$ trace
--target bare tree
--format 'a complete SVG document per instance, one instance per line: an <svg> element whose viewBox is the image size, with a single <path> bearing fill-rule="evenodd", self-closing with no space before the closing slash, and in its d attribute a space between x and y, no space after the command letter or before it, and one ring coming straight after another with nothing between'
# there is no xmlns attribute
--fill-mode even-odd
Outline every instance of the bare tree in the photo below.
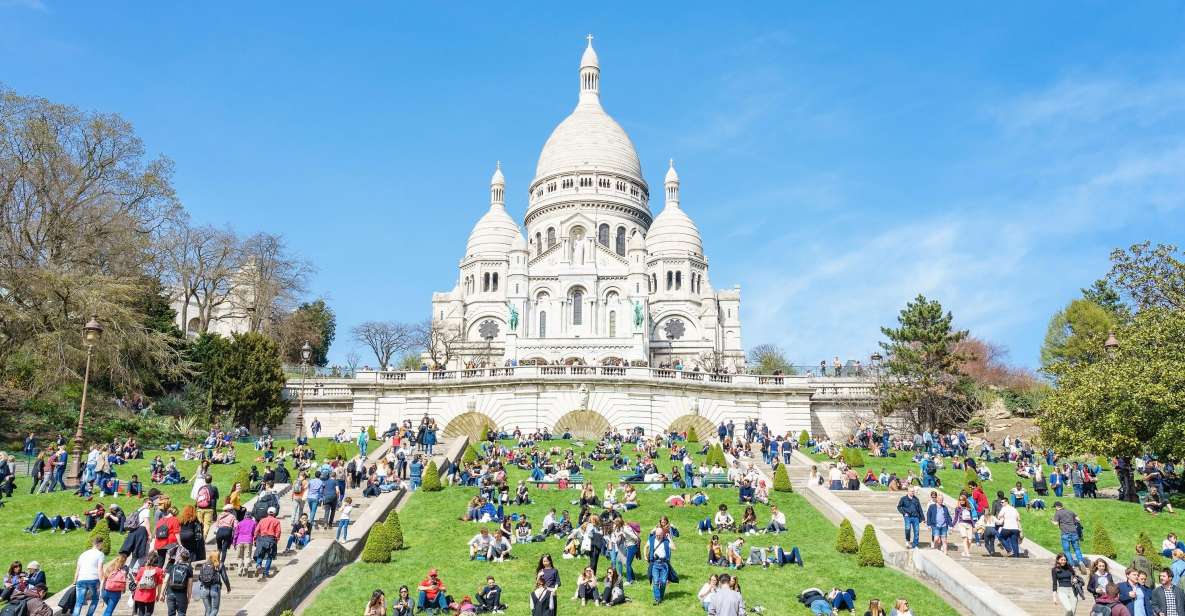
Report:
<svg viewBox="0 0 1185 616"><path fill-rule="evenodd" d="M774 344L765 343L754 346L749 353L749 363L752 367L753 372L760 374L773 374L778 373L788 375L793 375L795 371L782 348Z"/></svg>
<svg viewBox="0 0 1185 616"><path fill-rule="evenodd" d="M242 254L241 281L247 290L243 299L252 332L269 328L276 322L278 314L292 309L300 295L306 290L308 277L314 270L311 264L290 254L281 236L259 232L243 241L241 247Z"/></svg>
<svg viewBox="0 0 1185 616"><path fill-rule="evenodd" d="M356 372L358 366L360 362L360 356L356 351L352 350L345 355L346 367L349 376L353 376Z"/></svg>
<svg viewBox="0 0 1185 616"><path fill-rule="evenodd" d="M351 331L353 338L370 349L376 358L381 370L387 370L393 356L397 353L407 350L417 337L417 333L410 327L405 324L389 321L368 321L354 327Z"/></svg>
<svg viewBox="0 0 1185 616"><path fill-rule="evenodd" d="M451 327L444 322L433 320L427 320L416 326L416 342L428 355L435 369L444 369L455 356L463 339L463 335L459 328Z"/></svg>
<svg viewBox="0 0 1185 616"><path fill-rule="evenodd" d="M238 240L231 229L218 229L211 226L192 227L183 219L171 225L162 235L162 270L165 281L182 304L180 312L182 329L188 332L190 319L189 310L191 302L197 312L198 326L195 333L201 334L209 331L211 324L223 318L240 315L245 308L240 299L244 291L239 273L241 254Z"/></svg>

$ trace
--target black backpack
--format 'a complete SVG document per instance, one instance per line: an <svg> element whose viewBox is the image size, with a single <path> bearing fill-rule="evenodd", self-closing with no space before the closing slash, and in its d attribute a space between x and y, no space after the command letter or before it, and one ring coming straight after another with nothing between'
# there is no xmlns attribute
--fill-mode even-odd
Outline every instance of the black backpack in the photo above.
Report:
<svg viewBox="0 0 1185 616"><path fill-rule="evenodd" d="M155 534L155 538L163 540L167 540L169 536L169 530L167 524L158 523Z"/></svg>
<svg viewBox="0 0 1185 616"><path fill-rule="evenodd" d="M189 565L184 563L175 563L170 570L169 579L169 589L175 591L182 591L186 589L186 586L192 571Z"/></svg>
<svg viewBox="0 0 1185 616"><path fill-rule="evenodd" d="M204 586L209 587L213 585L217 579L217 574L213 566L208 563L201 565L199 570L198 577L199 582Z"/></svg>
<svg viewBox="0 0 1185 616"><path fill-rule="evenodd" d="M27 612L27 603L28 599L24 597L12 599L0 612L0 616L26 616Z"/></svg>
<svg viewBox="0 0 1185 616"><path fill-rule="evenodd" d="M267 516L268 509L274 507L278 512L278 499L274 493L268 493L258 498L257 498L251 514L257 522Z"/></svg>

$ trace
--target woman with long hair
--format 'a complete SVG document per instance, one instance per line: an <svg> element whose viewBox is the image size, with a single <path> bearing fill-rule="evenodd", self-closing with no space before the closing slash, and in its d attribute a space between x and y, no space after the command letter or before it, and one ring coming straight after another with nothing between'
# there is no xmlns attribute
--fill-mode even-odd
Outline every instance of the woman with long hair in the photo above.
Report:
<svg viewBox="0 0 1185 616"><path fill-rule="evenodd" d="M186 505L177 518L180 525L179 540L182 547L190 553L192 562L197 562L205 559L205 534L203 525L197 516L196 509L193 505Z"/></svg>
<svg viewBox="0 0 1185 616"><path fill-rule="evenodd" d="M127 589L128 573L125 567L127 559L127 555L120 553L102 568L100 597L105 605L103 616L112 616L119 603L123 593Z"/></svg>
<svg viewBox="0 0 1185 616"><path fill-rule="evenodd" d="M364 610L363 616L387 616L387 610L384 590L379 589L375 589Z"/></svg>
<svg viewBox="0 0 1185 616"><path fill-rule="evenodd" d="M585 568L579 577L576 588L576 592L573 597L574 600L580 600L582 606L586 606L589 599L593 600L595 604L599 605L599 596L597 590L597 581L595 573L591 566Z"/></svg>
<svg viewBox="0 0 1185 616"><path fill-rule="evenodd" d="M1075 571L1070 565L1064 553L1056 556L1051 572L1053 597L1055 603L1061 606L1066 616L1073 616L1079 602L1074 588L1081 583Z"/></svg>
<svg viewBox="0 0 1185 616"><path fill-rule="evenodd" d="M879 599L874 598L869 601L868 609L863 616L885 616L885 612L882 607Z"/></svg>
<svg viewBox="0 0 1185 616"><path fill-rule="evenodd" d="M547 586L541 574L536 580L535 586L530 595L531 616L556 616L557 612L557 604L553 590Z"/></svg>
<svg viewBox="0 0 1185 616"><path fill-rule="evenodd" d="M909 601L903 598L898 598L895 603L893 610L891 611L890 616L913 616L913 612L911 611Z"/></svg>
<svg viewBox="0 0 1185 616"><path fill-rule="evenodd" d="M536 571L537 578L543 580L547 588L554 591L561 585L559 572L555 567L552 557L548 552L540 556L537 566Z"/></svg>

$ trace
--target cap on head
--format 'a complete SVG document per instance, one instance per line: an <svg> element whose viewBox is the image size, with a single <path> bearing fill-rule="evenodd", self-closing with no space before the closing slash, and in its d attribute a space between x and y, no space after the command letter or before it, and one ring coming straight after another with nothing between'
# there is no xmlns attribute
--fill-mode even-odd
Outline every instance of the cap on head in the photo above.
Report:
<svg viewBox="0 0 1185 616"><path fill-rule="evenodd" d="M276 508L272 507L269 507L267 511L268 514L271 515L276 513Z"/></svg>

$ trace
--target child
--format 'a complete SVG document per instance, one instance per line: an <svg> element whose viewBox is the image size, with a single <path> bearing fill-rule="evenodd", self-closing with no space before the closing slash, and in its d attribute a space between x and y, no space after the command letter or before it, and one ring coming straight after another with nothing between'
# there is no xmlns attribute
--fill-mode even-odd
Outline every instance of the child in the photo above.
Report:
<svg viewBox="0 0 1185 616"><path fill-rule="evenodd" d="M335 539L343 542L348 540L348 528L350 521L350 515L354 507L351 497L346 497L339 508L338 517L338 527Z"/></svg>

